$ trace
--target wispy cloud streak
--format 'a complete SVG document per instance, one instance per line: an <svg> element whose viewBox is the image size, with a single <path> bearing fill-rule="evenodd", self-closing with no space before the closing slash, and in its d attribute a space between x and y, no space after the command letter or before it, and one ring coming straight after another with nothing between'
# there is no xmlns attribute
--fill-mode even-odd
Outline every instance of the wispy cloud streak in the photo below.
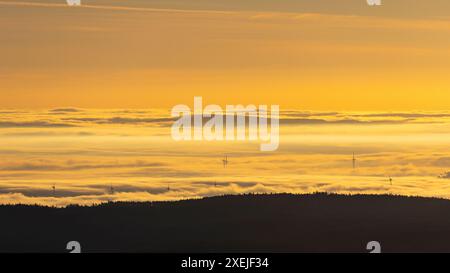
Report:
<svg viewBox="0 0 450 273"><path fill-rule="evenodd" d="M197 13L206 14L233 14L236 12L213 10L200 10L178 9L166 9L154 8L140 7L122 6L100 5L94 5L84 4L80 6L76 7L70 7L66 4L50 3L21 2L0 1L0 5L16 6L33 7L56 8L72 8L95 9L101 10L122 11L145 12L155 12L178 13L182 13L199 14Z"/></svg>

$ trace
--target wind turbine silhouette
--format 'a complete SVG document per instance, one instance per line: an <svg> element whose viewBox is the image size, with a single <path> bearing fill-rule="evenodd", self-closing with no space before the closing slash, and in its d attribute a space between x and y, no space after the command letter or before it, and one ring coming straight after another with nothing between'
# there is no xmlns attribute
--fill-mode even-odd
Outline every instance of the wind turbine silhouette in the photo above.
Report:
<svg viewBox="0 0 450 273"><path fill-rule="evenodd" d="M222 159L224 168L226 168L229 162L228 160L228 156L226 154L223 160Z"/></svg>
<svg viewBox="0 0 450 273"><path fill-rule="evenodd" d="M389 178L390 185L394 184L393 183L393 179L394 178L390 177Z"/></svg>
<svg viewBox="0 0 450 273"><path fill-rule="evenodd" d="M114 188L111 182L110 189L110 194L113 195L114 195L115 191L114 192Z"/></svg>
<svg viewBox="0 0 450 273"><path fill-rule="evenodd" d="M353 165L353 169L356 169L356 162L359 160L355 158L357 157L356 156L354 152L353 153L352 163Z"/></svg>
<svg viewBox="0 0 450 273"><path fill-rule="evenodd" d="M52 185L53 195L56 196L56 185L54 184Z"/></svg>

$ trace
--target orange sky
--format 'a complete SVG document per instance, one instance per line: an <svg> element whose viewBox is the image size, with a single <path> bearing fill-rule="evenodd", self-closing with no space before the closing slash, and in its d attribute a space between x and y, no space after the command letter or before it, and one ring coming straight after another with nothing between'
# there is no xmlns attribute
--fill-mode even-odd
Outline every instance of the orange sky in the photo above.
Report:
<svg viewBox="0 0 450 273"><path fill-rule="evenodd" d="M113 200L167 200L241 193L295 192L386 193L450 198L449 178L450 100L450 1L383 0L382 7L369 7L364 0L126 0L82 0L83 7L67 7L64 0L0 0L0 142L4 145L0 150L0 203L34 203L57 205L98 203ZM261 153L257 142L175 142L170 135L170 108L178 104L192 105L194 96L202 96L204 104L279 104L281 108L280 149L272 153ZM230 158L230 168L223 168L223 154ZM357 168L351 166L354 153L357 159ZM34 108L7 111L2 108Z"/></svg>
<svg viewBox="0 0 450 273"><path fill-rule="evenodd" d="M441 16L442 10L450 5L428 0L429 8L421 17L416 6L409 4L410 16L397 4L386 3L382 8L367 7L363 0L341 7L324 0L321 5L313 6L305 1L288 1L279 7L268 0L263 9L251 1L245 4L211 6L202 0L194 5L177 6L172 0L165 6L157 1L136 1L129 1L137 10L121 9L118 1L85 1L88 7L76 8L60 7L62 1L33 1L41 3L58 3L42 7L23 5L5 5L0 2L0 61L0 108L47 108L65 106L92 108L169 108L178 103L190 104L195 95L203 96L206 102L223 104L250 103L280 104L284 108L325 110L448 110L450 79L450 19ZM98 2L104 6L117 8L96 9ZM166 10L150 10L150 8L163 8Z"/></svg>

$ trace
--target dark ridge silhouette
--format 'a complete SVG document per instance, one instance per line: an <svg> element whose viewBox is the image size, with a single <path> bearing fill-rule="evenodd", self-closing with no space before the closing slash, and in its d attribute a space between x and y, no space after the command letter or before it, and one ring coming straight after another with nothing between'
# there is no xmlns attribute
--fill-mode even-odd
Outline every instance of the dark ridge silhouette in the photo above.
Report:
<svg viewBox="0 0 450 273"><path fill-rule="evenodd" d="M383 252L450 252L450 200L386 195L338 195L317 193L308 195L296 195L288 194L227 196L172 202L135 203L131 202L109 203L91 207L71 206L64 208L19 205L11 206L0 206L0 252L68 252L65 248L68 241L79 241L83 252L153 252L161 253L204 252L367 252L366 246L369 241L380 241Z"/></svg>

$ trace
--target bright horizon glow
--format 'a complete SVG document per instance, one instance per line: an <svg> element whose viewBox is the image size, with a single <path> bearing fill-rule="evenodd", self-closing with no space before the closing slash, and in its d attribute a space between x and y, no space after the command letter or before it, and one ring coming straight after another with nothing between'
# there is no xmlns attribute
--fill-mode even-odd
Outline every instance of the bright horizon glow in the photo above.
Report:
<svg viewBox="0 0 450 273"><path fill-rule="evenodd" d="M373 112L323 112L287 111L281 113L281 139L279 151L264 153L259 152L259 142L245 141L212 141L174 142L170 134L171 118L169 109L164 111L148 110L92 110L67 108L33 111L27 110L3 111L0 120L0 140L3 144L0 154L2 158L0 165L0 203L34 203L63 206L69 204L94 204L110 200L121 201L141 201L174 200L228 194L255 192L261 193L278 192L307 193L321 191L344 193L365 193L414 195L450 198L450 188L447 179L437 177L449 171L450 112L403 112L395 113ZM226 169L222 165L223 155L228 155L230 162ZM352 155L354 151L357 158L357 169L352 169ZM108 188L112 185L116 194L111 195ZM388 183L388 177L393 177L393 186ZM53 193L52 185L56 185L56 197ZM168 184L172 190L167 191Z"/></svg>

